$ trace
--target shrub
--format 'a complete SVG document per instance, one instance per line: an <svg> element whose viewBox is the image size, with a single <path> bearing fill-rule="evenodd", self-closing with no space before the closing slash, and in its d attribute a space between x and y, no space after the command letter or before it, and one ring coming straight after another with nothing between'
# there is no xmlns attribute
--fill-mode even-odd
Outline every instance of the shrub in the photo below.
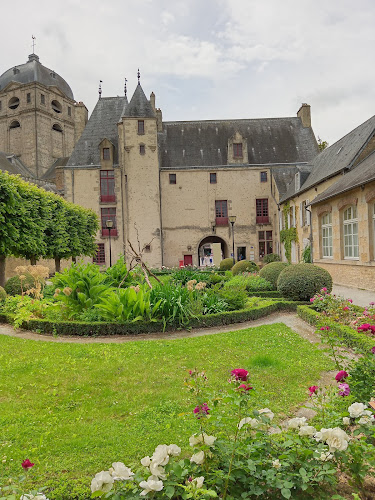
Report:
<svg viewBox="0 0 375 500"><path fill-rule="evenodd" d="M109 285L115 287L119 287L121 284L121 288L125 288L131 285L135 284L134 278L132 273L127 274L127 268L126 264L124 260L124 256L120 256L116 263L112 266L106 269L104 274L106 277L105 283Z"/></svg>
<svg viewBox="0 0 375 500"><path fill-rule="evenodd" d="M176 283L180 283L185 286L187 282L195 279L198 282L207 282L210 276L209 272L203 272L197 268L189 267L185 267L178 269L174 272L172 276L172 280Z"/></svg>
<svg viewBox="0 0 375 500"><path fill-rule="evenodd" d="M273 289L272 284L263 278L258 275L248 274L250 275L238 275L233 277L227 282L227 286L233 286L244 283L245 287L248 292L263 291L269 291Z"/></svg>
<svg viewBox="0 0 375 500"><path fill-rule="evenodd" d="M268 254L263 257L263 262L265 265L270 263L273 262L281 261L281 259L279 255L275 253L270 253L272 254Z"/></svg>
<svg viewBox="0 0 375 500"><path fill-rule="evenodd" d="M279 262L275 262L268 264L263 268L260 270L259 275L271 283L275 290L277 289L277 281L280 274L285 268L288 264L289 263Z"/></svg>
<svg viewBox="0 0 375 500"><path fill-rule="evenodd" d="M7 295L7 294L3 287L0 286L0 301L2 301L6 299Z"/></svg>
<svg viewBox="0 0 375 500"><path fill-rule="evenodd" d="M223 288L218 291L219 295L228 305L230 310L240 310L244 308L246 303L247 297L246 288L246 284L244 280L237 280L231 283L231 279L230 281L226 282Z"/></svg>
<svg viewBox="0 0 375 500"><path fill-rule="evenodd" d="M220 263L220 270L225 271L232 269L233 265L233 259L231 258L225 258L227 259L223 259Z"/></svg>
<svg viewBox="0 0 375 500"><path fill-rule="evenodd" d="M245 272L251 272L258 271L259 269L255 262L243 260L238 262L233 266L232 271L233 275L236 275L241 274Z"/></svg>
<svg viewBox="0 0 375 500"><path fill-rule="evenodd" d="M307 301L323 288L327 288L328 293L332 290L332 278L328 271L315 265L307 263L299 263L301 264L291 265L285 268L280 274L277 283L277 288L283 296L291 300L303 300Z"/></svg>
<svg viewBox="0 0 375 500"><path fill-rule="evenodd" d="M13 296L20 295L26 291L34 287L35 282L33 277L29 274L24 274L25 278L22 281L22 287L21 285L21 281L19 276L15 276L10 278L5 285L4 289L7 294Z"/></svg>

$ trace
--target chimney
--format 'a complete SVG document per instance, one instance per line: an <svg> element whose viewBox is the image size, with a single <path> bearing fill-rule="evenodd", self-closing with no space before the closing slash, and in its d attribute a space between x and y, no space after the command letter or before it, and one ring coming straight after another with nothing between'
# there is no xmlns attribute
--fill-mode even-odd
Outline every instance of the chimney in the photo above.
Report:
<svg viewBox="0 0 375 500"><path fill-rule="evenodd" d="M303 127L308 128L306 127L311 127L311 118L310 105L304 103L303 102L300 108L297 113L297 117L301 119Z"/></svg>
<svg viewBox="0 0 375 500"><path fill-rule="evenodd" d="M154 112L156 112L155 101L155 95L153 91L150 96L150 102Z"/></svg>
<svg viewBox="0 0 375 500"><path fill-rule="evenodd" d="M157 130L158 132L162 132L163 131L162 118L162 112L160 108L158 108L157 110L156 108L157 125Z"/></svg>

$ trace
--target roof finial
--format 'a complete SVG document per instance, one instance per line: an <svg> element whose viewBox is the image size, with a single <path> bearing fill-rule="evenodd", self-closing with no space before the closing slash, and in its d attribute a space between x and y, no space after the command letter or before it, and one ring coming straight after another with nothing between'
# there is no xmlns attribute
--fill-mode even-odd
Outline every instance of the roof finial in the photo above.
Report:
<svg viewBox="0 0 375 500"><path fill-rule="evenodd" d="M138 67L137 77L138 79L138 85L140 85L140 71Z"/></svg>
<svg viewBox="0 0 375 500"><path fill-rule="evenodd" d="M103 80L100 80L99 85L99 92L98 90L99 94L99 99L101 99L102 89L102 85L101 87L102 81Z"/></svg>
<svg viewBox="0 0 375 500"><path fill-rule="evenodd" d="M124 81L124 94L126 98L127 96L127 79L125 76Z"/></svg>
<svg viewBox="0 0 375 500"><path fill-rule="evenodd" d="M36 41L35 43L36 38L33 34L32 37L32 44L33 54L35 54L35 49Z"/></svg>

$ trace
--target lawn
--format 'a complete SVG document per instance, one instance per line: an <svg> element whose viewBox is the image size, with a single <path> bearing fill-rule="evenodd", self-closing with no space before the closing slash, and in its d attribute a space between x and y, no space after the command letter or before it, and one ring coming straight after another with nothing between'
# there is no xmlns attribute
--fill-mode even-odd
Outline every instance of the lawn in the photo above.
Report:
<svg viewBox="0 0 375 500"><path fill-rule="evenodd" d="M0 336L0 458L0 486L7 478L21 475L21 463L26 457L36 464L30 475L35 484L52 486L56 491L47 495L50 499L75 498L89 498L89 486L91 478L96 472L108 468L113 461L122 461L128 465L134 465L145 455L151 454L158 443L175 443L188 451L188 437L198 429L192 411L195 403L183 385L189 368L205 369L211 386L218 391L226 384L231 368L246 368L250 373L250 381L254 388L252 395L255 408L269 407L279 416L291 415L298 404L306 400L308 386L318 382L322 370L332 369L332 364L323 353L283 324L275 324L228 333L194 338L171 340L129 342L120 344L75 344L34 341ZM76 495L67 483L75 486L83 495Z"/></svg>

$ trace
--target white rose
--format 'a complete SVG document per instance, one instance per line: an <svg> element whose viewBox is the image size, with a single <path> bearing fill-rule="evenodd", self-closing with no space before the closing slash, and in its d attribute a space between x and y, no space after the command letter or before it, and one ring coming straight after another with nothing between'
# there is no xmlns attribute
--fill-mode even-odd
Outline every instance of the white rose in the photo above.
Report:
<svg viewBox="0 0 375 500"><path fill-rule="evenodd" d="M289 429L296 429L300 427L300 426L304 426L306 424L307 420L305 417L297 417L290 419L287 423L288 430Z"/></svg>
<svg viewBox="0 0 375 500"><path fill-rule="evenodd" d="M130 468L126 467L123 463L119 462L114 462L116 463L112 463L112 468L109 469L109 472L115 480L127 480L131 479L134 474L131 470Z"/></svg>
<svg viewBox="0 0 375 500"><path fill-rule="evenodd" d="M206 444L208 446L212 446L216 440L218 438L214 436L208 436L208 435L204 433L204 444Z"/></svg>
<svg viewBox="0 0 375 500"><path fill-rule="evenodd" d="M326 443L328 444L330 453L331 452L340 451L344 451L347 449L348 445L349 437L341 428L337 427L333 429L332 430L331 434L327 440L326 438Z"/></svg>
<svg viewBox="0 0 375 500"><path fill-rule="evenodd" d="M146 467L149 467L151 463L151 460L149 456L147 456L141 459L141 464Z"/></svg>
<svg viewBox="0 0 375 500"><path fill-rule="evenodd" d="M191 481L191 485L192 484L198 489L202 488L204 481L204 477L202 476L200 477L195 478Z"/></svg>
<svg viewBox="0 0 375 500"><path fill-rule="evenodd" d="M96 491L109 492L113 486L114 480L110 473L107 471L102 471L98 473L97 473L93 479L92 478L91 486L91 490L93 494Z"/></svg>
<svg viewBox="0 0 375 500"><path fill-rule="evenodd" d="M314 435L314 437L316 440L317 441L325 441L330 437L332 432L332 428L327 429L323 428L321 428L321 430Z"/></svg>
<svg viewBox="0 0 375 500"><path fill-rule="evenodd" d="M241 420L238 425L238 429L240 429L246 424L250 424L251 427L254 428L258 426L259 424L258 420L255 419L250 417L246 417Z"/></svg>
<svg viewBox="0 0 375 500"><path fill-rule="evenodd" d="M152 461L150 465L150 471L152 475L157 477L161 479L166 479L165 471L163 467L156 463Z"/></svg>
<svg viewBox="0 0 375 500"><path fill-rule="evenodd" d="M371 425L374 421L374 419L368 416L363 416L358 420L358 424L361 425Z"/></svg>
<svg viewBox="0 0 375 500"><path fill-rule="evenodd" d="M351 406L350 405L348 409L350 416L350 417L355 418L362 416L363 412L368 407L362 403L354 402Z"/></svg>
<svg viewBox="0 0 375 500"><path fill-rule="evenodd" d="M181 452L181 448L174 444L172 444L168 446L167 450L169 455L175 456L179 456Z"/></svg>
<svg viewBox="0 0 375 500"><path fill-rule="evenodd" d="M214 442L215 442L217 438L213 436L209 436L205 433L203 433L203 437L202 438L202 434L196 434L192 435L189 439L189 443L191 447L193 447L204 442L207 446L212 446Z"/></svg>
<svg viewBox="0 0 375 500"><path fill-rule="evenodd" d="M190 461L191 462L195 463L199 465L203 464L205 456L203 451L201 451L197 453L191 456Z"/></svg>
<svg viewBox="0 0 375 500"><path fill-rule="evenodd" d="M146 480L148 481L142 481L139 485L143 490L140 494L140 496L144 496L151 491L161 491L163 488L163 482L160 480L155 476L151 476Z"/></svg>
<svg viewBox="0 0 375 500"><path fill-rule="evenodd" d="M299 434L301 436L313 436L317 432L314 426L304 425L300 427Z"/></svg>
<svg viewBox="0 0 375 500"><path fill-rule="evenodd" d="M264 416L270 419L271 421L274 417L274 413L268 408L264 408L260 410L259 409L259 414Z"/></svg>
<svg viewBox="0 0 375 500"><path fill-rule="evenodd" d="M322 452L319 458L320 461L327 461L332 459L334 455L328 452Z"/></svg>
<svg viewBox="0 0 375 500"><path fill-rule="evenodd" d="M350 425L350 418L348 417L343 417L343 425Z"/></svg>
<svg viewBox="0 0 375 500"><path fill-rule="evenodd" d="M277 469L279 469L281 467L281 463L280 463L279 459L277 459L272 462L272 466Z"/></svg>
<svg viewBox="0 0 375 500"><path fill-rule="evenodd" d="M168 462L169 460L168 449L167 445L158 445L155 450L154 453L151 458L151 461L159 465L165 466Z"/></svg>
<svg viewBox="0 0 375 500"><path fill-rule="evenodd" d="M20 497L20 500L48 500L48 499L45 495L41 493L37 493L36 495L30 494L25 494Z"/></svg>

